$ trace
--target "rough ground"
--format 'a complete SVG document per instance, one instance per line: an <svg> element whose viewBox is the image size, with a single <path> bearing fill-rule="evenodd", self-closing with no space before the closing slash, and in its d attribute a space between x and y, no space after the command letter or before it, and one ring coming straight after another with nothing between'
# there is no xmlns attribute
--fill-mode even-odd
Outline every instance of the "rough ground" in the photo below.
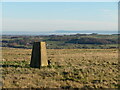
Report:
<svg viewBox="0 0 120 90"><path fill-rule="evenodd" d="M68 88L66 89L73 88L118 88L120 85L118 85L119 72L118 71L118 53L117 49L48 49L47 52L48 56L48 60L51 60L51 64L47 67L43 67L40 69L34 68L30 68L29 66L31 55L31 49L24 49L2 48L2 60L0 63L3 67L4 68L0 68L2 71L3 88Z"/></svg>

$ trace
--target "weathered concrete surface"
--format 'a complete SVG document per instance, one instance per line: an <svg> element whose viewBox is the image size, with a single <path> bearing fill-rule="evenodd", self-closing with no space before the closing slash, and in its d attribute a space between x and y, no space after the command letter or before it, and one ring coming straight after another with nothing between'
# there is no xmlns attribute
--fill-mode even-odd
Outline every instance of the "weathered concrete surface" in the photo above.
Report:
<svg viewBox="0 0 120 90"><path fill-rule="evenodd" d="M33 46L31 59L30 66L34 68L40 68L42 66L47 66L48 64L47 56L46 47L46 43L44 42L34 42Z"/></svg>
<svg viewBox="0 0 120 90"><path fill-rule="evenodd" d="M46 47L46 43L45 42L41 42L40 46L41 44L41 66L47 66L48 65L47 54Z"/></svg>

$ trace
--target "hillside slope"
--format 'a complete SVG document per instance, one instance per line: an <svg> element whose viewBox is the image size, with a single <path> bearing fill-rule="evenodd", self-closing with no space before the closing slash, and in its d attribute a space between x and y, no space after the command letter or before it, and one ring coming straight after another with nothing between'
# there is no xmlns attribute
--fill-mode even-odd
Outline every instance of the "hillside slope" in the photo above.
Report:
<svg viewBox="0 0 120 90"><path fill-rule="evenodd" d="M3 74L2 73L3 81L3 88L115 88L119 87L118 82L118 73L119 75L118 68L118 53L117 49L47 49L48 59L49 60L51 60L51 65L47 67L43 67L40 69L34 68L30 68L29 66L31 55L31 49L24 49L6 48L2 48L3 52L3 63L1 62Z"/></svg>

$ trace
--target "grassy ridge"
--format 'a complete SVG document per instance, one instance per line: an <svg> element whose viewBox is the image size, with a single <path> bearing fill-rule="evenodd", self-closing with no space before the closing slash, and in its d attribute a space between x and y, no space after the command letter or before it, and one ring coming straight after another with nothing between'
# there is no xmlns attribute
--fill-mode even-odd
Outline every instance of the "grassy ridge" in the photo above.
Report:
<svg viewBox="0 0 120 90"><path fill-rule="evenodd" d="M6 88L54 88L68 88L66 89L73 88L117 88L119 87L118 82L119 78L118 65L118 50L116 49L47 49L48 59L49 60L51 61L51 65L47 67L42 67L41 69L33 68L29 67L31 53L31 49L24 49L6 48L2 48L3 52L3 62L0 62L3 67L4 68L1 68L3 72L2 76L3 78L3 87Z"/></svg>

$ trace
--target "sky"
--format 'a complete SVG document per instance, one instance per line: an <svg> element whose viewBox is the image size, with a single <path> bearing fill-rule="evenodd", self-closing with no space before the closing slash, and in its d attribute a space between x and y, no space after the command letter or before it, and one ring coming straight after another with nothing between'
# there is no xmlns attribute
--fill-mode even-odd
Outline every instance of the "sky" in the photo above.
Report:
<svg viewBox="0 0 120 90"><path fill-rule="evenodd" d="M90 30L94 30L109 31L118 30L118 3L116 2L3 2L2 5L2 27L3 31L40 31L42 32L47 31L66 30L72 31L73 30L77 31Z"/></svg>

